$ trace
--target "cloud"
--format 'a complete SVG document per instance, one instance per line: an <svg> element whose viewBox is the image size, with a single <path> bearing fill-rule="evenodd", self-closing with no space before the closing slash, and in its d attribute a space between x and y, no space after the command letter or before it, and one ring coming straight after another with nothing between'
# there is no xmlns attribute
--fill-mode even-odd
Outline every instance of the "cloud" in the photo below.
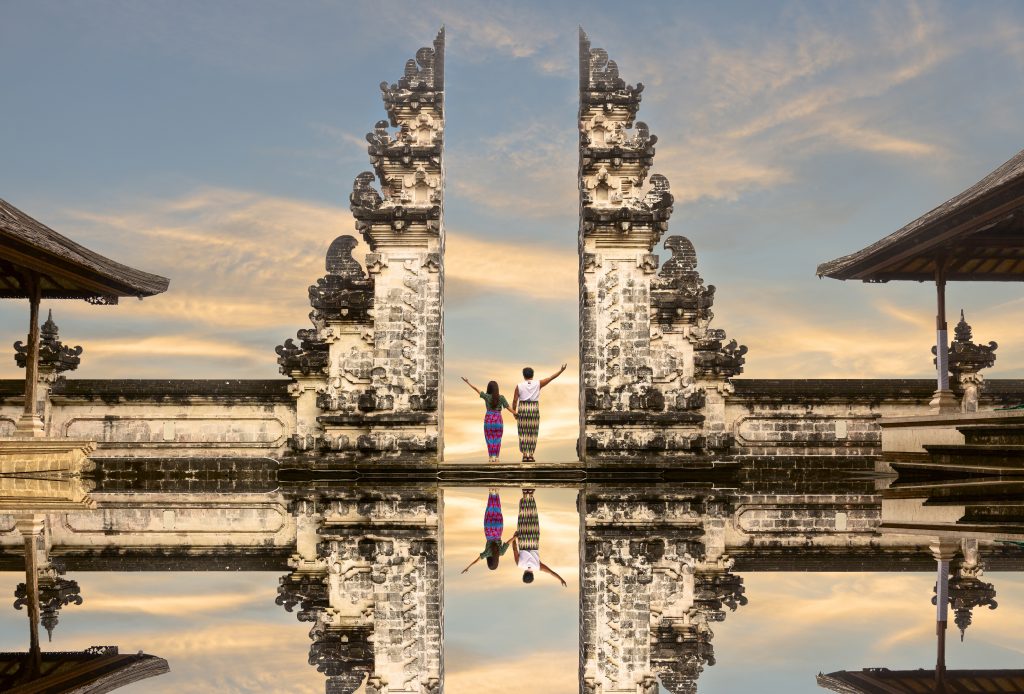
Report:
<svg viewBox="0 0 1024 694"><path fill-rule="evenodd" d="M577 280L578 262L575 255L539 244L519 244L502 240L483 239L460 232L448 232L446 240L445 277L446 283L454 283L456 292L460 284L472 285L472 291L523 296L533 299L576 302L578 294Z"/></svg>
<svg viewBox="0 0 1024 694"><path fill-rule="evenodd" d="M574 649L561 652L551 652L535 653L515 659L488 657L485 662L476 664L470 668L446 672L445 691L451 694L471 693L478 694L497 694L508 692L511 684L518 690L533 692L537 694L562 694L578 689L577 670L575 664L578 654Z"/></svg>

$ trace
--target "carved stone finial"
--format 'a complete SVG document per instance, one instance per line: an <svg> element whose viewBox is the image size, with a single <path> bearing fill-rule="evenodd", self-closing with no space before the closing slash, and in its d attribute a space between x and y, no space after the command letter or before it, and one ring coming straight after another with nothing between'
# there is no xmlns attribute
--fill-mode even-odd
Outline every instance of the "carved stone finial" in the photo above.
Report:
<svg viewBox="0 0 1024 694"><path fill-rule="evenodd" d="M58 373L75 370L79 366L83 350L81 346L70 347L63 344L59 339L59 329L54 321L50 309L47 319L40 327L39 366L41 371L49 371L53 373ZM25 368L28 357L28 346L20 341L13 344L15 351L15 361L19 368Z"/></svg>
<svg viewBox="0 0 1024 694"><path fill-rule="evenodd" d="M961 319L955 327L954 334L954 340L950 343L949 362L949 372L956 377L961 377L966 374L977 374L981 369L993 367L996 357L994 353L998 347L997 342L991 341L986 345L972 343L973 333L971 326L966 322L963 310L961 310ZM933 347L933 355L936 349Z"/></svg>
<svg viewBox="0 0 1024 694"><path fill-rule="evenodd" d="M966 630L972 622L972 612L977 607L985 606L994 611L999 606L995 599L996 591L993 584L984 582L974 576L964 575L955 575L949 577L948 592L949 605L955 613L954 621L960 631L961 641L963 641ZM933 594L932 605L936 604L937 596Z"/></svg>
<svg viewBox="0 0 1024 694"><path fill-rule="evenodd" d="M964 311L962 308L960 314L960 320L954 330L955 341L962 342L970 342L973 336L971 326L966 321Z"/></svg>
<svg viewBox="0 0 1024 694"><path fill-rule="evenodd" d="M39 583L38 596L40 607L40 623L47 632L49 638L52 642L52 634L59 621L59 613L62 608L72 604L80 605L84 602L80 594L80 587L77 581L63 578L58 575L43 575ZM16 585L14 608L20 610L28 603L27 585L23 582Z"/></svg>

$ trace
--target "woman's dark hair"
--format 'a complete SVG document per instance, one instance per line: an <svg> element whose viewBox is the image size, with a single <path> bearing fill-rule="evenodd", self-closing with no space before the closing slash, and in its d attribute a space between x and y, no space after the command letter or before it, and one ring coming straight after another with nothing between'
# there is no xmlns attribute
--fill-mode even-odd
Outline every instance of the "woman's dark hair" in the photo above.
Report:
<svg viewBox="0 0 1024 694"><path fill-rule="evenodd" d="M523 582L527 584L534 582L534 575L532 571L525 571L523 575Z"/></svg>
<svg viewBox="0 0 1024 694"><path fill-rule="evenodd" d="M489 381L487 385L487 393L488 395L487 404L490 409L500 409L500 398L499 387L496 381Z"/></svg>
<svg viewBox="0 0 1024 694"><path fill-rule="evenodd" d="M490 555L486 558L487 565L490 570L496 570L499 565L501 544L500 541L491 540L487 543L487 547L490 551Z"/></svg>
<svg viewBox="0 0 1024 694"><path fill-rule="evenodd" d="M532 379L534 376L534 372L533 368L529 367L525 367L522 372L525 379Z"/></svg>

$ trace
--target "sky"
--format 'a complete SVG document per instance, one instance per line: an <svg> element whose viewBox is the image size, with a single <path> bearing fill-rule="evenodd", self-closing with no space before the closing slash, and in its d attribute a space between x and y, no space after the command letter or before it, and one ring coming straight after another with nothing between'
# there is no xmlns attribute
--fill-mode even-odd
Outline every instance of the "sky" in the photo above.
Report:
<svg viewBox="0 0 1024 694"><path fill-rule="evenodd" d="M308 664L309 626L274 603L280 572L68 572L81 585L82 605L64 607L52 643L44 643L44 650L78 650L94 645L117 645L124 654L141 650L167 659L171 673L124 688L124 692L168 693L214 690L228 694L270 691L322 693L324 677ZM702 694L756 691L777 694L818 693L815 674L872 667L914 669L934 666L934 573L746 573L742 573L748 603L713 626L716 665L706 668L699 681ZM444 491L444 565L445 691L449 694L500 694L516 688L538 694L577 692L578 624L578 516L575 489L539 488L536 495L541 527L541 558L568 581L565 589L543 574L526 587L508 552L495 572L478 563L464 575L459 572L484 548L482 519L488 490L484 488L449 488ZM991 571L983 577L997 589L997 610L976 609L963 644L952 629L947 638L948 668L1001 668L1018 666L1024 651L1024 573ZM10 600L0 607L0 651L24 651L27 647L26 612L12 609ZM515 530L518 489L501 489L506 538ZM0 595L11 596L24 573L0 572Z"/></svg>
<svg viewBox="0 0 1024 694"><path fill-rule="evenodd" d="M1011 2L488 3L478 2L395 3L4 0L0 44L4 89L0 99L0 196L58 231L112 258L172 278L167 294L111 307L53 302L64 341L85 347L78 377L276 378L275 346L307 324L307 287L323 274L324 253L335 236L355 232L347 201L353 177L369 167L364 136L384 114L378 83L399 78L405 60L446 25L446 455L451 461L481 454L480 401L458 380L497 381L510 393L524 364L545 375L567 361L570 369L546 391L539 455L571 458L576 434L577 26L584 25L595 46L606 47L626 81L646 84L640 116L659 137L654 172L668 176L676 202L670 232L693 240L704 280L716 286L715 323L748 347L746 378L929 377L933 339L934 288L920 284L860 285L816 278L817 264L862 248L958 193L1020 150L1024 93L1024 5ZM949 287L949 307L965 309L978 341L1001 343L989 378L1024 377L1024 299L1018 286L992 283ZM26 334L26 302L0 303L0 343L9 345ZM0 378L20 376L12 358L0 360Z"/></svg>

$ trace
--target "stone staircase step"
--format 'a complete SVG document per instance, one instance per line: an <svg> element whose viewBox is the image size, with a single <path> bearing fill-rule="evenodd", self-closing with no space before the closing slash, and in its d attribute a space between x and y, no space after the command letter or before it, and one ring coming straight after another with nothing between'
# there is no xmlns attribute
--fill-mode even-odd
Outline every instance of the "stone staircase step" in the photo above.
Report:
<svg viewBox="0 0 1024 694"><path fill-rule="evenodd" d="M989 466L996 465L1002 467L1015 468L1024 472L1024 445L966 445L928 445L924 447L929 454L932 463L960 465L970 465L974 464Z"/></svg>
<svg viewBox="0 0 1024 694"><path fill-rule="evenodd" d="M957 430L964 435L966 444L971 445L1024 445L1024 423L1020 424L975 424L958 426Z"/></svg>

